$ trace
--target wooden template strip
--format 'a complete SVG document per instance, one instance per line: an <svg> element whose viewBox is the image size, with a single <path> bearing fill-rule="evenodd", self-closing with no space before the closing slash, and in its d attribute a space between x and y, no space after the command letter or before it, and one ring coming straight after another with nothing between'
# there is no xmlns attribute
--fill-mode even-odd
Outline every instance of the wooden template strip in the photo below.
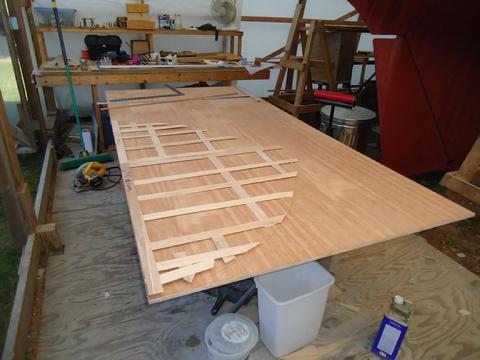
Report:
<svg viewBox="0 0 480 360"><path fill-rule="evenodd" d="M203 141L201 140L184 140L186 141L182 141L163 143L159 143L164 147L168 147L186 145L203 143ZM128 151L139 150L153 148L156 146L152 144L150 145L141 145L137 146L127 147L123 150ZM221 136L223 137L217 137L207 139L210 141L214 141L233 140L238 138L231 136Z"/></svg>
<svg viewBox="0 0 480 360"><path fill-rule="evenodd" d="M145 283L148 297L153 294L164 292L159 276L159 274L156 270L156 263L153 251L150 246L150 242L146 227L141 216L141 210L136 193L135 188L132 184L131 172L126 154L124 150L124 144L120 132L118 121L112 121L112 129L116 143L118 159L120 164L123 179L125 194L127 199L131 222L134 230L135 240Z"/></svg>
<svg viewBox="0 0 480 360"><path fill-rule="evenodd" d="M158 165L170 163L197 160L206 159L213 155L219 156L220 157L225 156L238 155L260 151L278 150L282 148L281 146L275 145L273 146L262 147L260 146L248 146L236 148L228 149L224 149L216 151L206 151L191 153L186 153L173 155L166 158L152 157L139 159L130 161L130 168L154 165Z"/></svg>
<svg viewBox="0 0 480 360"><path fill-rule="evenodd" d="M188 256L184 257L157 262L157 271L164 271L182 267L194 264L205 261L219 259L224 257L233 256L245 253L257 246L260 242L256 242L248 244L219 250L217 250ZM186 275L183 273L182 277Z"/></svg>
<svg viewBox="0 0 480 360"><path fill-rule="evenodd" d="M228 248L229 248L229 246L226 240L223 236L219 236L217 237L213 237L212 240L217 250ZM237 257L233 256L227 256L222 258L223 262L226 264L229 262L233 261Z"/></svg>
<svg viewBox="0 0 480 360"><path fill-rule="evenodd" d="M147 214L142 216L144 221L151 221L170 217L193 214L208 211L244 205L254 203L281 199L286 198L293 197L294 193L292 190L288 192L281 192L263 195L232 200L220 202L211 203L188 207L169 210Z"/></svg>
<svg viewBox="0 0 480 360"><path fill-rule="evenodd" d="M170 132L166 133L156 134L158 136L165 136L178 135L189 134L199 132L197 131L204 132L208 130L202 129L196 129L194 130L189 130ZM126 136L122 136L122 139L126 140L127 139L147 138L148 138L151 136L147 134L143 135L138 135Z"/></svg>
<svg viewBox="0 0 480 360"><path fill-rule="evenodd" d="M135 186L161 182L192 178L196 177L212 175L220 174L228 172L232 172L267 167L272 166L276 164L284 164L293 163L298 161L298 159L289 159L283 160L269 162L265 162L222 168L218 168L188 173L184 173L159 177L136 180L134 182Z"/></svg>
<svg viewBox="0 0 480 360"><path fill-rule="evenodd" d="M192 279L193 282L193 276L196 274L213 268L215 263L215 259L207 259L207 260L196 263L192 265L187 266L161 274L160 275L160 279L163 285L183 278L186 279Z"/></svg>
<svg viewBox="0 0 480 360"><path fill-rule="evenodd" d="M183 98L169 101L154 101L139 103L133 103L114 106L110 106L101 108L102 111L108 111L118 109L129 108L134 107L154 105L169 104L179 102L193 101L206 100L217 100L233 98L244 98L249 97L236 92L229 92L227 93L214 95L210 96L198 97Z"/></svg>
<svg viewBox="0 0 480 360"><path fill-rule="evenodd" d="M241 232L249 231L278 224L284 220L285 214L280 216L272 217L267 219L220 228L198 233L182 236L156 241L151 240L151 246L152 250L157 250L191 243L204 240L213 239L214 237L225 236Z"/></svg>
<svg viewBox="0 0 480 360"><path fill-rule="evenodd" d="M155 127L154 130L156 131L161 130L165 130L181 128L186 128L187 126L182 124L180 125L172 125L160 127ZM144 132L149 130L146 128L144 129L130 129L120 130L121 133L141 132Z"/></svg>
<svg viewBox="0 0 480 360"><path fill-rule="evenodd" d="M189 283L193 283L192 282L195 276L195 274L191 274L193 275L188 275L183 277L182 279ZM187 256L187 253L183 251L179 252L172 253L174 254L172 255L176 258L184 257Z"/></svg>
<svg viewBox="0 0 480 360"><path fill-rule="evenodd" d="M162 126L169 125L166 123L145 123L141 124L135 123L129 123L131 124L127 124L119 125L120 130L121 129L126 128L138 127L153 126Z"/></svg>
<svg viewBox="0 0 480 360"><path fill-rule="evenodd" d="M154 130L153 126L147 126L147 129L151 139L152 143L152 147L155 148L156 151L158 156L163 157L167 156L166 155L166 153L162 145L158 136L156 136L155 129ZM125 147L124 150L126 150Z"/></svg>
<svg viewBox="0 0 480 360"><path fill-rule="evenodd" d="M295 177L297 176L297 172L291 172L287 173L277 174L253 178L239 180L230 182L226 182L196 187L176 190L165 192L152 193L138 196L138 201L143 201L155 199L164 198L201 192L203 192L229 188L236 184L237 185L246 185L264 182L280 180Z"/></svg>
<svg viewBox="0 0 480 360"><path fill-rule="evenodd" d="M246 205L253 214L257 220L261 220L267 218L267 214L255 203L250 203ZM197 137L202 140L204 145L208 150L212 151L216 150L215 146L208 140L204 133L197 132ZM244 198L249 197L249 194L244 190L242 186L235 184L232 187L233 192L240 198ZM210 156L209 159L212 164L218 169L222 169L226 167L217 156ZM220 174L226 182L231 182L236 180L232 174L228 172L224 172Z"/></svg>

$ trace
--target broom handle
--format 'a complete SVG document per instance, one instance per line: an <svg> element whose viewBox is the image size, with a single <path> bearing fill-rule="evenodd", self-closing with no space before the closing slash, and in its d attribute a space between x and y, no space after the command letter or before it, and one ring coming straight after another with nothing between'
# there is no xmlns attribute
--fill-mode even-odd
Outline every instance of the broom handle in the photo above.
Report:
<svg viewBox="0 0 480 360"><path fill-rule="evenodd" d="M76 124L80 139L80 143L82 150L85 150L85 145L83 139L81 125L79 116L77 103L72 79L65 46L63 35L61 28L61 24L57 7L56 0L52 0L52 8L55 16L56 26L59 38L62 53L64 61L66 74L68 81L74 115L76 120Z"/></svg>

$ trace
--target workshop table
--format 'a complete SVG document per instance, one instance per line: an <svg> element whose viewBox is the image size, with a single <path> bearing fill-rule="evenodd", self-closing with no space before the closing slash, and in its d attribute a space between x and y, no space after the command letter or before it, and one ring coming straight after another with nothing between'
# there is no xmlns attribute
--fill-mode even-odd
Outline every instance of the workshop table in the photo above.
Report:
<svg viewBox="0 0 480 360"><path fill-rule="evenodd" d="M107 96L128 205L149 302L154 303L367 246L470 217L473 213L361 154L258 98L232 87L184 88L181 96L174 95L167 89L108 91ZM224 254L209 270L196 273L196 277L171 281L173 275L159 272L184 261L182 257L202 254L202 262L207 253L257 243L256 247L232 260ZM151 104L133 104L140 97ZM202 263L194 266L204 269Z"/></svg>
<svg viewBox="0 0 480 360"><path fill-rule="evenodd" d="M91 87L93 101L97 102L99 97L97 85L132 84L169 83L211 81L222 81L229 85L231 81L242 80L248 80L269 79L270 71L266 69L251 75L244 68L236 67L228 67L224 68L208 68L204 69L198 68L140 69L128 70L130 69L118 70L71 70L74 85ZM43 87L46 93L51 93L53 87L69 85L64 70L41 70L36 72L34 77L37 85ZM46 94L49 109L53 111L54 102L53 97Z"/></svg>

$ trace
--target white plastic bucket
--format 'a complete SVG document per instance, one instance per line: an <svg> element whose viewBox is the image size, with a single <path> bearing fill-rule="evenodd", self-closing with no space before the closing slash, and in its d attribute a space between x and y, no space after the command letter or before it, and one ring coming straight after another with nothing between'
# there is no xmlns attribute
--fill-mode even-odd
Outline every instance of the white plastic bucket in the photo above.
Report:
<svg viewBox="0 0 480 360"><path fill-rule="evenodd" d="M301 348L314 340L318 334L326 305L329 289L335 280L332 275L316 262L311 262L254 278L258 291L258 301L261 339L274 357L281 357Z"/></svg>
<svg viewBox="0 0 480 360"><path fill-rule="evenodd" d="M234 314L223 314L209 324L205 332L205 340L208 352L208 358L211 360L243 360L247 358L250 352L256 344L258 340L258 330L254 323L248 318L242 315Z"/></svg>

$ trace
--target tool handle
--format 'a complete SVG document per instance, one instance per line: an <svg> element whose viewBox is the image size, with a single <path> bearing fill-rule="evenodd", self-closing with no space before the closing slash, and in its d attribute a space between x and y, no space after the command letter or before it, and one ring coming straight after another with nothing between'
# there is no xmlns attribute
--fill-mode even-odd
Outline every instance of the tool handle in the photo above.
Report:
<svg viewBox="0 0 480 360"><path fill-rule="evenodd" d="M354 105L356 101L356 99L355 95L346 94L328 91L320 90L316 90L314 93L314 97L319 100L324 100L333 101L346 104L347 105Z"/></svg>
<svg viewBox="0 0 480 360"><path fill-rule="evenodd" d="M73 111L75 116L77 128L79 134L81 147L84 152L85 150L85 146L82 135L82 131L80 121L75 93L69 65L68 60L65 44L61 27L61 23L57 7L56 0L52 0L52 9L54 14L56 25L58 35L66 72L71 98Z"/></svg>

